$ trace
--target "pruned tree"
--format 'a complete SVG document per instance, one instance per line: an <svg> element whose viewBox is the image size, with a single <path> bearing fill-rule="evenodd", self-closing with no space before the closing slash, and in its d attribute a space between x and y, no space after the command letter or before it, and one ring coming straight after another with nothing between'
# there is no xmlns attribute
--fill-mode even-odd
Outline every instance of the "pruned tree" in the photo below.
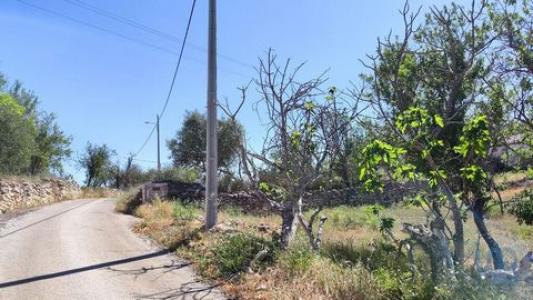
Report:
<svg viewBox="0 0 533 300"><path fill-rule="evenodd" d="M255 109L267 128L261 151L254 151L246 147L243 140L241 144L241 166L259 195L270 202L274 210L282 215L281 234L281 247L285 249L290 245L300 224L306 232L311 246L315 249L319 249L325 218L319 218L319 228L315 231L314 225L321 208L317 209L307 221L303 214L308 198L308 191L312 184L331 173L326 171L331 162L336 159L340 151L339 137L345 135L357 115L357 105L341 98L334 87L325 92L321 88L325 81L324 74L306 81L297 80L297 76L304 64L291 68L291 62L288 58L283 64L279 64L275 53L270 49L265 58L259 58L258 78L254 81L260 96L254 104ZM261 170L267 170L276 178L275 182L264 182L260 176ZM247 89L242 88L243 100L246 99ZM229 116L236 117L226 109Z"/></svg>

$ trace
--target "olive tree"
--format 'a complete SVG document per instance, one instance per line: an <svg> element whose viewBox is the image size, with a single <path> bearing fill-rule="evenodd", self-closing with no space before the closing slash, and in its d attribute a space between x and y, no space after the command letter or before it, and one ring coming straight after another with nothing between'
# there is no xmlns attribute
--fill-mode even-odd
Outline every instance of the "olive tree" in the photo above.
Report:
<svg viewBox="0 0 533 300"><path fill-rule="evenodd" d="M113 178L113 174L112 170L113 166L112 158L115 154L115 151L111 149L106 145L94 145L88 142L85 151L79 159L80 166L85 169L86 177L86 187L100 187L110 182Z"/></svg>
<svg viewBox="0 0 533 300"><path fill-rule="evenodd" d="M175 138L168 141L167 145L171 153L172 160L175 167L181 167L185 166L192 167L196 167L205 170L205 157L207 121L205 115L195 111L186 114L181 127L177 132ZM232 164L238 153L238 148L237 146L242 138L243 132L242 126L234 120L219 120L218 125L218 166L225 171L229 171Z"/></svg>

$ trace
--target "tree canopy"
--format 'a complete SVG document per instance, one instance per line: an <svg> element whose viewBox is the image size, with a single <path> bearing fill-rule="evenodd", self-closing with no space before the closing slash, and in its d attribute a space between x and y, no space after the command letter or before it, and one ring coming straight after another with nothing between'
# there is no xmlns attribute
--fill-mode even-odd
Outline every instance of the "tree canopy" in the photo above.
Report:
<svg viewBox="0 0 533 300"><path fill-rule="evenodd" d="M15 81L10 89L7 87L8 83L3 74L0 73L0 91L6 111L5 115L0 116L4 119L14 118L13 112L17 112L20 127L12 123L4 128L9 128L9 134L7 131L0 134L4 134L4 138L7 139L7 135L18 136L20 140L7 142L3 147L4 151L0 159L11 161L11 166L3 168L2 172L14 175L63 175L63 160L71 155L70 145L71 141L71 137L67 136L60 128L57 122L54 114L39 110L39 103L38 96L33 92L24 88L20 81ZM18 155L13 154L14 149L18 149ZM16 109L12 102L16 104ZM8 106L12 108L7 109Z"/></svg>
<svg viewBox="0 0 533 300"><path fill-rule="evenodd" d="M3 128L0 131L0 174L24 174L31 163L31 159L36 145L36 127L33 119L26 116L24 107L17 102L13 97L7 94L0 93L0 128Z"/></svg>
<svg viewBox="0 0 533 300"><path fill-rule="evenodd" d="M187 113L182 124L175 137L167 142L167 146L171 152L171 157L175 167L186 166L192 166L204 169L205 158L207 122L205 115L195 111ZM238 122L231 120L218 120L218 164L219 168L228 169L231 165L236 157L239 145L243 135L243 131L242 127Z"/></svg>

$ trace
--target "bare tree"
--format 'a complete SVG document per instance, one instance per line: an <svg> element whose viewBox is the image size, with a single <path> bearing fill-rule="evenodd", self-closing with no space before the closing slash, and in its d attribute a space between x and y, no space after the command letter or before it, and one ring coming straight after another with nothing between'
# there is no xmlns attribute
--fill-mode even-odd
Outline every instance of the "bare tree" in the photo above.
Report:
<svg viewBox="0 0 533 300"><path fill-rule="evenodd" d="M313 227L321 208L317 209L307 221L303 214L309 196L308 189L320 179L324 180L331 173L326 170L331 162L340 154L340 140L350 130L353 120L358 116L357 103L339 97L335 88L324 91L320 88L326 80L324 73L315 78L302 82L295 79L304 64L300 64L292 69L290 58L280 65L273 51L269 50L265 58L259 59L258 77L254 82L261 98L254 103L255 109L267 127L261 151L251 151L242 140L240 165L254 187L258 196L270 202L274 210L282 215L281 240L281 247L286 249L294 238L298 226L302 225L307 234L311 246L315 249L320 248L325 217L321 217L316 234ZM261 170L269 170L276 178L276 182L263 182L259 175ZM224 107L223 111L231 118L235 118L237 114ZM241 88L243 103L247 96L248 87ZM242 101L237 111L242 107Z"/></svg>

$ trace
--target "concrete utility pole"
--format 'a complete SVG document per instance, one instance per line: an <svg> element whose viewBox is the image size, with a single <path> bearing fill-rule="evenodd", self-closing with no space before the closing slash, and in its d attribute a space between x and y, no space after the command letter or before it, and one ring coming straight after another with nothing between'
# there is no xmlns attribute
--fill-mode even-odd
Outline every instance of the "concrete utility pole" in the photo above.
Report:
<svg viewBox="0 0 533 300"><path fill-rule="evenodd" d="M159 173L161 169L160 154L160 117L158 113L156 116L157 138L157 167Z"/></svg>
<svg viewBox="0 0 533 300"><path fill-rule="evenodd" d="M217 129L218 125L217 118L217 64L216 57L217 53L216 48L216 0L209 0L208 51L208 68L207 115L207 150L206 189L205 220L205 226L207 230L216 225L217 221L217 200L218 196L217 163Z"/></svg>
<svg viewBox="0 0 533 300"><path fill-rule="evenodd" d="M160 155L160 117L158 113L156 116L156 120L155 124L154 122L145 121L145 124L152 124L156 126L157 138L157 168L158 172L161 170Z"/></svg>

